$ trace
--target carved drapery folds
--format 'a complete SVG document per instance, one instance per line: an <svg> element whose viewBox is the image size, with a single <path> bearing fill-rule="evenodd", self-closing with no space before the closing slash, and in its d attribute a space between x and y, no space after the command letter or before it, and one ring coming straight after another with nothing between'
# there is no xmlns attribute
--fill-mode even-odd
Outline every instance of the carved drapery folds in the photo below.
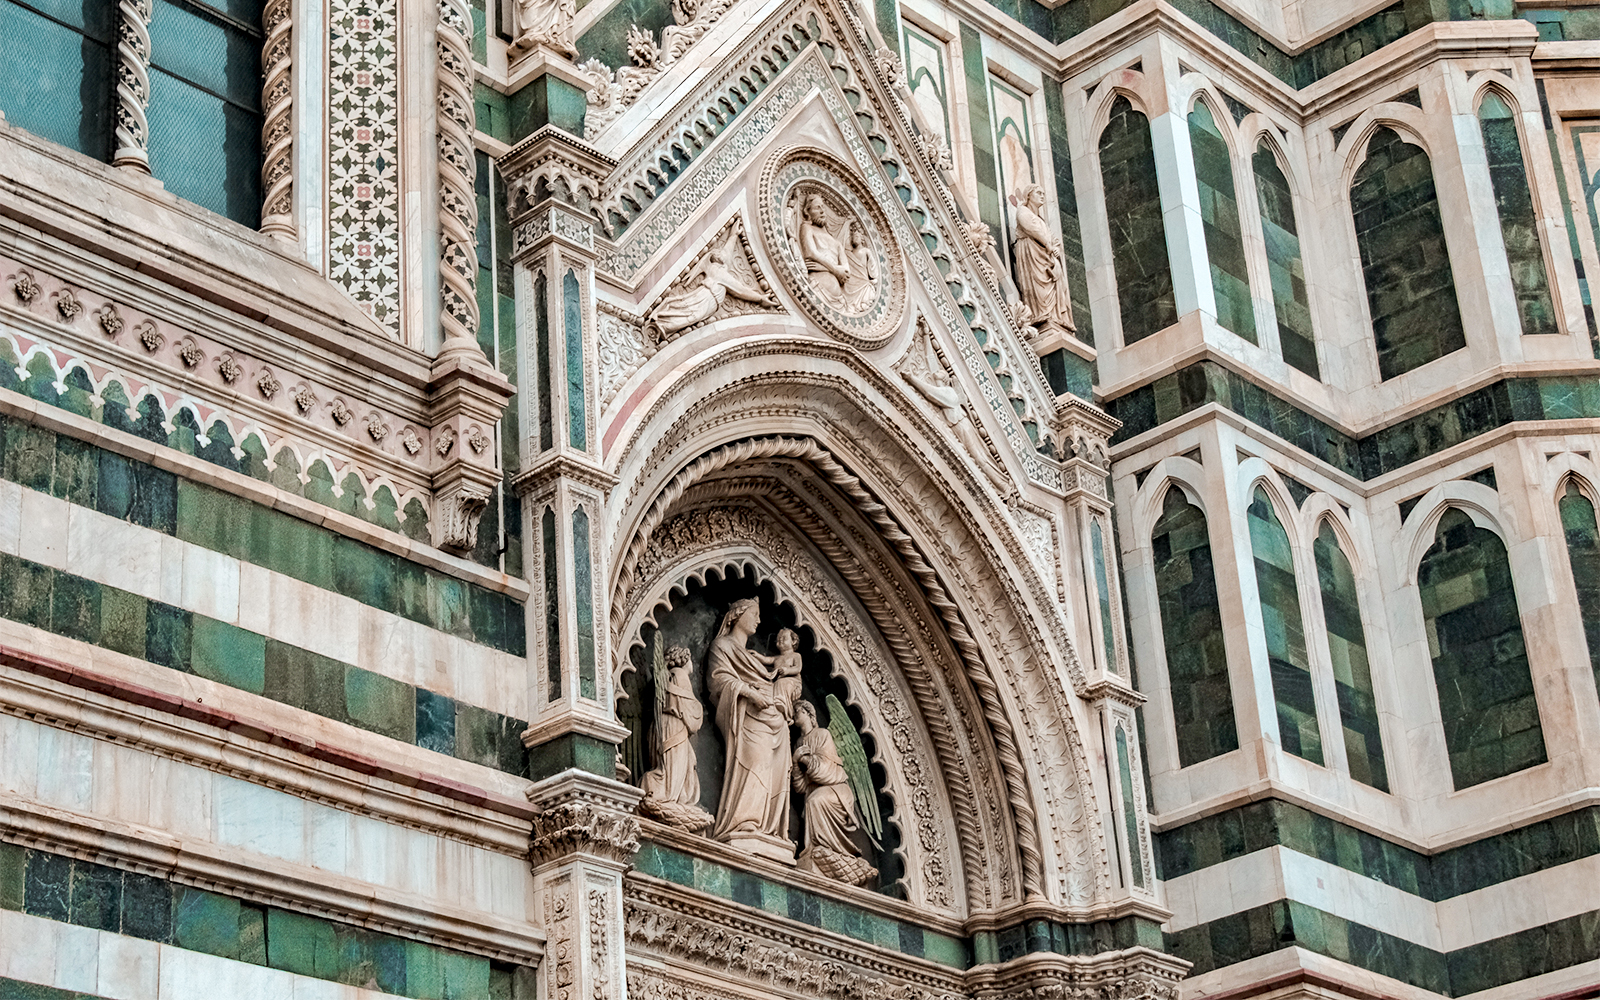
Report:
<svg viewBox="0 0 1600 1000"><path fill-rule="evenodd" d="M438 150L442 356L457 354L482 355L476 339L479 317L475 286L477 266L475 247L477 216L475 187L476 161L472 138L476 126L472 95L471 16L465 0L439 0L437 32L437 132Z"/></svg>
<svg viewBox="0 0 1600 1000"><path fill-rule="evenodd" d="M119 0L118 40L116 58L117 88L114 165L147 173L150 169L148 154L149 133L146 112L150 99L149 69L151 57L150 23L153 15L152 0Z"/></svg>
<svg viewBox="0 0 1600 1000"><path fill-rule="evenodd" d="M262 171L263 204L261 229L263 233L293 240L297 236L293 215L293 156L294 136L292 90L292 0L270 0L263 14L263 25L266 35L263 47L262 66L264 76L262 145L264 156Z"/></svg>
<svg viewBox="0 0 1600 1000"><path fill-rule="evenodd" d="M576 56L577 51L573 35L573 21L576 14L576 0L514 0L515 40L510 47L513 56L543 47L569 58Z"/></svg>

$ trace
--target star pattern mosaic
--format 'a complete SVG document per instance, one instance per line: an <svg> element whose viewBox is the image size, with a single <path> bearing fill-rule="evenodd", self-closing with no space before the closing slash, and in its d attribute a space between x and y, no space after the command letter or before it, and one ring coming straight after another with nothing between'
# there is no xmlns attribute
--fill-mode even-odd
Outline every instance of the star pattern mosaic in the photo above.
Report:
<svg viewBox="0 0 1600 1000"><path fill-rule="evenodd" d="M400 222L397 15L395 0L332 0L330 24L330 67L332 82L329 110L329 274L366 312L398 337L400 316Z"/></svg>

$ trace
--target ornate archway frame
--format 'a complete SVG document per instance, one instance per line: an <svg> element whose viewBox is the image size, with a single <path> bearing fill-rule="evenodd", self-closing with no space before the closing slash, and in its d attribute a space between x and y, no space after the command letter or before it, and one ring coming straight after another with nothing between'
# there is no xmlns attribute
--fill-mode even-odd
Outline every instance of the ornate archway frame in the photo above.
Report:
<svg viewBox="0 0 1600 1000"><path fill-rule="evenodd" d="M978 704L983 721L974 738L992 748L1004 780L1003 822L1013 833L1019 877L993 897L972 899L973 910L1009 909L1028 899L1079 909L1106 897L1111 879L1081 735L1091 723L1074 691L1083 685L1083 670L1072 648L1065 621L1001 503L961 458L961 448L932 423L896 382L846 347L774 337L738 342L689 367L650 400L612 460L633 491L613 493L613 630L619 642L617 610L626 603L640 557L651 536L694 484L715 475L780 458L809 468L862 528L854 545L884 548L916 600L926 605L936 640L951 649L950 660L936 664Z"/></svg>
<svg viewBox="0 0 1600 1000"><path fill-rule="evenodd" d="M640 629L694 581L704 584L708 574L749 569L793 610L798 625L813 629L819 648L831 652L833 674L846 680L850 701L861 713L865 732L875 740L875 760L887 776L885 791L895 804L893 820L901 830L900 851L910 903L962 917L967 895L956 888L962 881L962 851L951 852L950 843L958 840L954 819L959 814L938 774L926 762L940 759L900 664L846 584L777 515L750 499L712 499L674 515L660 528L647 551L638 586L631 593L622 633L629 646L638 644Z"/></svg>

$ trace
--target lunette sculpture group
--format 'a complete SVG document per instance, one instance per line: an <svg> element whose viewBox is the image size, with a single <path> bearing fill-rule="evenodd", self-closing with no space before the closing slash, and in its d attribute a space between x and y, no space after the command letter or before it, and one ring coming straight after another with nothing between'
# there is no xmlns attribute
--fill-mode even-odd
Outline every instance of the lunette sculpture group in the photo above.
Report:
<svg viewBox="0 0 1600 1000"><path fill-rule="evenodd" d="M770 657L748 647L761 621L758 600L744 597L730 605L707 654L707 683L715 719L726 746L722 789L715 817L699 805L701 790L692 738L703 726L704 710L693 691L691 653L680 645L664 652L658 632L654 652L656 767L643 776L641 810L667 824L694 833L710 828L710 837L754 856L800 867L849 884L862 885L876 877L877 871L864 857L851 835L862 830L876 845L882 838L882 823L866 752L844 706L831 694L824 699L830 723L820 726L816 706L803 698L797 635L785 627L774 637L778 653ZM802 845L798 859L789 835L791 789L804 797Z"/></svg>

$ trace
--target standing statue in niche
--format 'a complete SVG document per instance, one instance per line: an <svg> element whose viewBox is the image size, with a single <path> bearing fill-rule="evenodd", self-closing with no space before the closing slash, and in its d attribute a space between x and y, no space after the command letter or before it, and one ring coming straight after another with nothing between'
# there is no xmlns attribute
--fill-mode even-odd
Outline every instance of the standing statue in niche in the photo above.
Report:
<svg viewBox="0 0 1600 1000"><path fill-rule="evenodd" d="M730 295L744 301L771 308L778 308L779 302L772 293L761 289L756 278L735 246L738 237L731 237L727 244L710 251L706 259L690 276L683 289L668 295L650 312L644 331L657 343L670 340L681 331L712 318Z"/></svg>
<svg viewBox="0 0 1600 1000"><path fill-rule="evenodd" d="M708 656L708 688L726 745L723 787L712 837L740 850L786 864L794 864L794 845L786 837L789 820L789 725L774 696L773 675L767 666L772 660L746 647L759 624L760 610L756 598L736 600L725 614Z"/></svg>
<svg viewBox="0 0 1600 1000"><path fill-rule="evenodd" d="M877 875L877 869L865 862L849 834L864 829L876 846L881 839L882 825L865 750L842 704L831 693L825 701L831 718L827 729L819 726L815 708L804 700L796 705L796 719L801 735L793 753L792 778L793 788L804 795L804 842L798 866L853 885L863 885Z"/></svg>
<svg viewBox="0 0 1600 1000"><path fill-rule="evenodd" d="M1028 184L1019 191L1015 214L1017 235L1013 247L1016 283L1024 304L1029 311L1028 324L1039 328L1041 336L1062 335L1075 331L1061 240L1053 235L1042 215L1046 197L1043 187L1037 184Z"/></svg>
<svg viewBox="0 0 1600 1000"><path fill-rule="evenodd" d="M704 711L693 690L691 677L693 665L690 650L675 646L663 656L661 634L657 632L654 649L655 739L658 765L643 776L641 811L677 828L693 832L701 831L712 823L713 817L699 806L701 788L696 766L696 755L690 739L702 728Z"/></svg>

